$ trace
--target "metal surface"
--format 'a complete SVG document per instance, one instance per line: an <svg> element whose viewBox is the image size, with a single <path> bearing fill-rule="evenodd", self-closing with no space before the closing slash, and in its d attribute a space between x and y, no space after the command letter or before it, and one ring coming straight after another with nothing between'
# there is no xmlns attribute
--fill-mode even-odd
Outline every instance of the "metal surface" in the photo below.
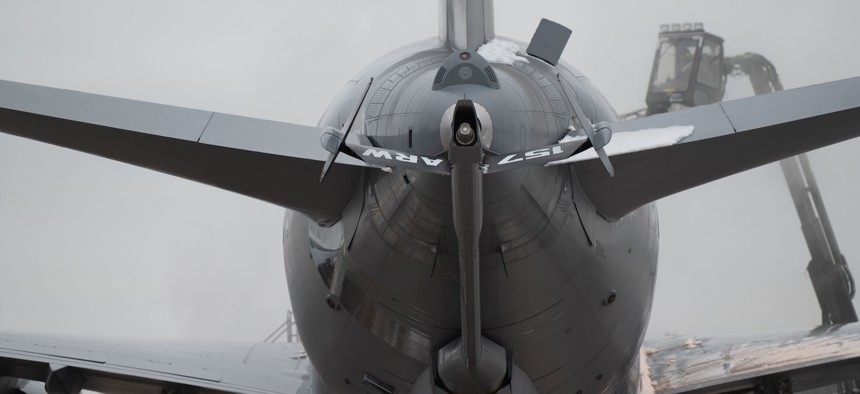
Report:
<svg viewBox="0 0 860 394"><path fill-rule="evenodd" d="M438 69L434 78L433 90L443 89L450 86L461 84L474 84L499 89L499 84L495 72L490 64L479 53L472 51L458 51L449 55Z"/></svg>
<svg viewBox="0 0 860 394"><path fill-rule="evenodd" d="M79 394L83 388L85 383L85 379L81 371L76 368L62 365L49 364L50 371L45 381L45 389L48 394Z"/></svg>
<svg viewBox="0 0 860 394"><path fill-rule="evenodd" d="M619 225L593 215L593 205L584 197L576 204L586 218L581 221L574 204L575 193L582 194L567 165L548 168L537 166L485 175L482 206L484 221L479 239L482 335L510 352L516 366L533 379L538 392L577 392L629 387L628 372L636 358L636 350L647 321L643 312L650 307L656 251L656 216L652 206L645 207ZM391 172L368 170L363 204L346 210L360 215L342 227L355 229L352 236L344 235L343 248L335 259L347 268L339 311L330 310L321 299L332 277L321 274L307 257L315 249L307 233L318 234L325 230L297 214L286 218L285 249L291 299L317 300L295 305L300 331L316 371L333 392L358 391L365 371L395 389L407 391L429 365L432 353L461 335L458 247L454 229L450 178L392 166ZM527 152L554 146L567 132L570 114L553 67L541 61L494 66L501 88L497 90L482 86L456 85L433 91L432 84L438 67L451 52L419 46L414 52L400 51L400 59L372 65L362 73L376 75L381 84L370 93L361 137L381 148L430 158L444 151L439 123L448 109L464 96L485 108L494 126L489 150L496 152ZM586 79L563 65L559 69L588 119L615 121L615 113ZM602 303L613 288L620 294L609 307ZM619 243L627 246L621 249L607 247Z"/></svg>
<svg viewBox="0 0 860 394"><path fill-rule="evenodd" d="M495 37L494 28L493 0L439 0L439 39L443 45L455 50L476 50L479 46Z"/></svg>
<svg viewBox="0 0 860 394"><path fill-rule="evenodd" d="M459 275L460 315L460 337L439 350L437 366L439 377L449 391L460 393L493 393L501 387L507 370L505 351L502 347L483 337L481 320L482 306L481 300L480 245L479 241L483 224L483 176L480 166L484 155L482 146L478 138L480 127L474 104L468 100L459 100L456 105L452 125L452 139L448 153L449 161L452 165L451 180L451 200L454 228L457 240Z"/></svg>
<svg viewBox="0 0 860 394"><path fill-rule="evenodd" d="M600 134L595 131L595 126L591 124L592 120L587 117L581 107L576 100L571 100L571 95L568 91L568 87L562 79L560 74L556 74L557 78L567 101L568 101L571 110L570 123L570 128L574 128L574 123L578 120L580 126L587 136L590 146L594 149L610 177L614 177L614 169L604 148L611 139L612 132L606 121L598 121Z"/></svg>
<svg viewBox="0 0 860 394"><path fill-rule="evenodd" d="M460 307L462 350L467 366L467 376L475 372L476 365L481 356L481 320L479 239L483 223L483 176L479 167L483 158L482 145L475 143L478 126L473 104L467 100L462 100L457 103L452 128L458 128L448 154L452 167L451 182L453 223L457 241L459 259ZM464 131L472 138L457 138Z"/></svg>
<svg viewBox="0 0 860 394"><path fill-rule="evenodd" d="M542 18L526 50L529 55L539 58L549 63L554 66L558 64L564 49L572 32L571 30L555 22Z"/></svg>
<svg viewBox="0 0 860 394"><path fill-rule="evenodd" d="M320 177L320 184L322 182L341 151L344 149L344 145L349 134L355 125L355 121L362 106L373 83L372 76L368 81L360 100L356 103L355 108L342 128L336 132L331 131L333 128L324 129L321 139L321 144L323 148L330 152L323 166Z"/></svg>

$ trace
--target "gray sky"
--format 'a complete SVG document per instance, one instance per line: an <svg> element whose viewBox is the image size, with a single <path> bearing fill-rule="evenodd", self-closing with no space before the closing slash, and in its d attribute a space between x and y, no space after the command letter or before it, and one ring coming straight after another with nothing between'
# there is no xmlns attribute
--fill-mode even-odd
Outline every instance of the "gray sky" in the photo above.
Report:
<svg viewBox="0 0 860 394"><path fill-rule="evenodd" d="M0 134L0 329L123 337L261 340L283 320L288 303L281 253L281 209L245 197L122 164ZM0 79L11 80L304 124L314 124L343 82L386 51L437 34L436 1L373 0L263 1L0 1ZM693 334L738 334L815 325L819 318L818 307L804 269L809 257L778 165L770 165L661 200L661 260L650 334L671 331ZM592 78L620 113L642 107L659 23L703 20L708 30L725 38L727 54L757 51L772 60L787 88L860 75L858 50L860 3L852 0L815 2L778 0L701 2L688 0L496 2L496 33L527 41L542 16L572 27L574 32L563 57ZM815 152L811 156L842 248L854 272L860 274L860 214L853 202L860 200L857 167L860 142L853 141ZM747 92L738 83L732 91Z"/></svg>

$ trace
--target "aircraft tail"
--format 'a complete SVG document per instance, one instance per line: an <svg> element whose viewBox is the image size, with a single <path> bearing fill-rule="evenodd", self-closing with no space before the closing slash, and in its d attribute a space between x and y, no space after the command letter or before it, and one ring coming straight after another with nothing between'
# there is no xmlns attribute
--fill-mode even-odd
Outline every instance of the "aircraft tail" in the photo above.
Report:
<svg viewBox="0 0 860 394"><path fill-rule="evenodd" d="M493 0L439 0L439 37L442 43L455 50L476 50L479 46L495 37L494 26Z"/></svg>

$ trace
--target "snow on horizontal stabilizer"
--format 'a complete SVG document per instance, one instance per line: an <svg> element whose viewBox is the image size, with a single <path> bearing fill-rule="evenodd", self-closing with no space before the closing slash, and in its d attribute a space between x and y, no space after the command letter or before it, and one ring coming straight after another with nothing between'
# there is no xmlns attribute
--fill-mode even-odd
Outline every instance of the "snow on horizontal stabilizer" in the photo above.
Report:
<svg viewBox="0 0 860 394"><path fill-rule="evenodd" d="M568 134L567 134L557 142L562 143L577 141L583 141L587 140L587 136L572 136ZM571 128L570 131L575 131L575 130Z"/></svg>
<svg viewBox="0 0 860 394"><path fill-rule="evenodd" d="M491 63L511 65L518 61L529 63L528 59L520 55L525 55L525 53L521 47L515 42L494 38L478 48L477 53Z"/></svg>
<svg viewBox="0 0 860 394"><path fill-rule="evenodd" d="M691 135L694 130L694 126L671 126L663 128L655 128L624 132L619 132L614 134L610 143L605 146L605 150L609 156L612 156L674 145L684 138ZM546 164L546 166L551 166L587 160L596 159L597 155L593 148L563 160L554 161ZM566 136L562 141L568 138L573 139L578 137Z"/></svg>

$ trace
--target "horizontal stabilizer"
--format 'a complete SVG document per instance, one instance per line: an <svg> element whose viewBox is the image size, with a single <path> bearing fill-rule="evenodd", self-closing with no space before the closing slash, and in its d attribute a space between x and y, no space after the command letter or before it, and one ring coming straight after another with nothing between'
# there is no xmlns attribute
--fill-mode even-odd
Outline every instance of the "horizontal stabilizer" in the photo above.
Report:
<svg viewBox="0 0 860 394"><path fill-rule="evenodd" d="M319 144L321 129L312 127L197 110L5 81L0 81L0 131L104 157L188 179L245 195L302 212L319 221L330 221L338 218L358 183L364 163L347 157L338 158L324 182L319 182L319 175L328 154Z"/></svg>
<svg viewBox="0 0 860 394"><path fill-rule="evenodd" d="M615 168L615 178L607 176L600 161L594 158L573 164L577 178L599 212L606 218L614 220L649 202L733 174L804 152L849 139L860 135L860 77L694 108L611 124L614 138L606 147ZM588 151L571 159L587 158Z"/></svg>

